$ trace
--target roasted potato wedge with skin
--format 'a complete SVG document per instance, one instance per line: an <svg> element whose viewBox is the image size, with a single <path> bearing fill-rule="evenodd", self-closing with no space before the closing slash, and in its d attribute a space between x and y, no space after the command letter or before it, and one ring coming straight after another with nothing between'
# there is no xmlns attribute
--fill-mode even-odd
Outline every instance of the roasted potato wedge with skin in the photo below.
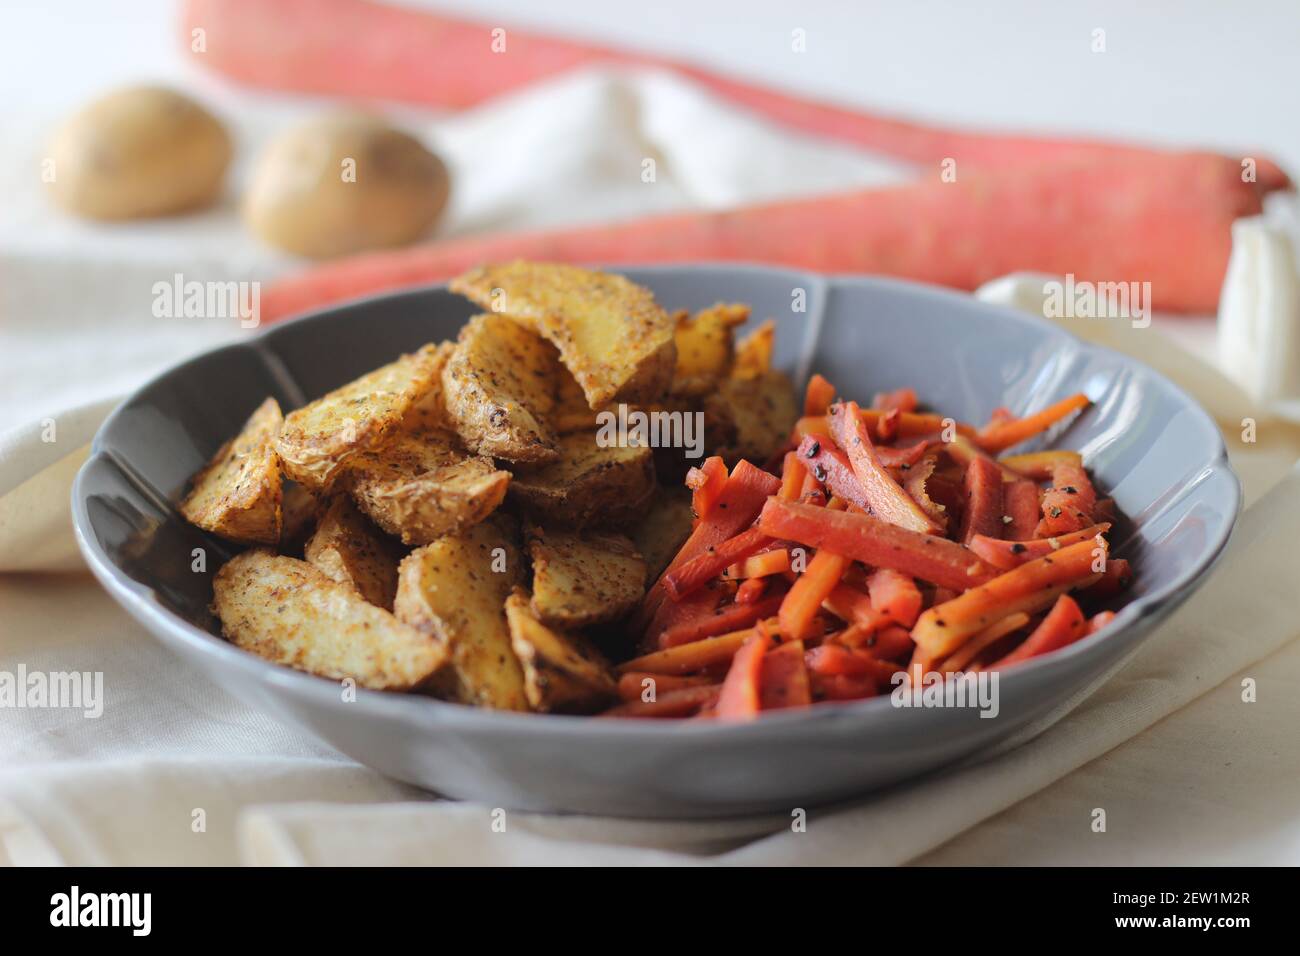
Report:
<svg viewBox="0 0 1300 956"><path fill-rule="evenodd" d="M310 563L260 550L239 554L220 569L214 580L214 612L220 618L225 636L238 646L268 660L326 678L355 680L360 686L382 690L410 690L422 686L446 660L446 650L431 637L397 620L391 613L368 602L349 585L336 582Z"/></svg>
<svg viewBox="0 0 1300 956"><path fill-rule="evenodd" d="M734 360L731 375L735 378L750 378L758 376L771 370L775 341L775 320L768 319L736 344Z"/></svg>
<svg viewBox="0 0 1300 956"><path fill-rule="evenodd" d="M487 314L475 317L464 327L442 373L446 408L450 421L468 448L477 453L516 462L542 463L557 459L556 438L550 419L554 409L559 370L555 349L533 332L504 316Z"/></svg>
<svg viewBox="0 0 1300 956"><path fill-rule="evenodd" d="M414 354L407 355L360 378L289 414L286 418L276 447L285 474L316 494L329 491L350 460L362 452L380 447L392 432L398 428L412 408L435 387L440 366L437 346L427 345Z"/></svg>
<svg viewBox="0 0 1300 956"><path fill-rule="evenodd" d="M458 535L445 536L409 554L400 566L395 612L399 619L433 638L449 655L449 668L435 680L435 689L462 703L502 710L529 710L522 668L513 650L504 608L505 600L523 577L522 554L503 524L494 518Z"/></svg>
<svg viewBox="0 0 1300 956"><path fill-rule="evenodd" d="M734 358L733 329L747 322L751 311L749 305L718 303L711 307L679 321L675 332L676 362L671 391L674 396L689 397L704 395L716 387L718 382L730 374Z"/></svg>
<svg viewBox="0 0 1300 956"><path fill-rule="evenodd" d="M621 276L560 264L519 261L477 268L452 281L451 288L482 306L522 321L557 347L562 361L582 388L590 408L596 409L612 401L643 402L657 399L670 387L676 358L673 318L655 301L651 292Z"/></svg>
<svg viewBox="0 0 1300 956"><path fill-rule="evenodd" d="M346 482L357 506L387 532L399 537L408 545L424 545L443 535L458 532L487 518L504 500L511 473L498 469L491 459L463 452L454 433L430 430L419 434L397 433L381 449L356 455L349 466Z"/></svg>
<svg viewBox="0 0 1300 956"><path fill-rule="evenodd" d="M506 601L505 606L513 650L523 668L526 698L533 709L543 712L589 713L600 709L617 699L617 684L610 666L593 646L580 636L560 633L546 626L535 616L525 591L518 587Z"/></svg>
<svg viewBox="0 0 1300 956"><path fill-rule="evenodd" d="M792 385L784 373L771 371L748 378L732 378L721 383L716 393L707 400L708 405L715 403L729 408L736 428L736 438L734 444L719 451L730 465L743 457L761 465L787 442L799 414Z"/></svg>
<svg viewBox="0 0 1300 956"><path fill-rule="evenodd" d="M685 487L660 485L648 508L632 533L632 541L645 562L647 584L657 579L693 531L693 515L690 492Z"/></svg>
<svg viewBox="0 0 1300 956"><path fill-rule="evenodd" d="M398 563L401 557L399 550L359 511L348 496L339 495L332 500L322 515L315 532L305 545L305 559L337 582L351 585L368 602L391 611L396 590Z"/></svg>
<svg viewBox="0 0 1300 956"><path fill-rule="evenodd" d="M532 520L541 525L574 528L602 526L615 527L633 520L643 509L655 486L653 457L649 447L600 447L594 432L565 435L558 442L559 459L550 465L516 471L509 490L509 498Z"/></svg>
<svg viewBox="0 0 1300 956"><path fill-rule="evenodd" d="M629 539L620 535L565 532L532 528L528 535L528 547L533 569L532 610L548 626L564 629L578 629L615 620L630 612L645 594L646 566Z"/></svg>
<svg viewBox="0 0 1300 956"><path fill-rule="evenodd" d="M432 383L428 391L416 400L404 418L402 425L403 430L414 433L454 429L447 413L444 390L442 382L442 372L456 347L454 342L442 342L434 348L432 359L433 370Z"/></svg>
<svg viewBox="0 0 1300 956"><path fill-rule="evenodd" d="M320 506L318 500L301 485L285 478L282 482L283 489L282 500L282 524L279 545L279 553L301 556L306 542L313 532Z"/></svg>
<svg viewBox="0 0 1300 956"><path fill-rule="evenodd" d="M279 544L282 528L282 485L275 445L283 420L280 408L274 398L268 398L248 419L236 437L226 443L193 479L191 490L180 506L181 514L194 525L233 541L249 544Z"/></svg>

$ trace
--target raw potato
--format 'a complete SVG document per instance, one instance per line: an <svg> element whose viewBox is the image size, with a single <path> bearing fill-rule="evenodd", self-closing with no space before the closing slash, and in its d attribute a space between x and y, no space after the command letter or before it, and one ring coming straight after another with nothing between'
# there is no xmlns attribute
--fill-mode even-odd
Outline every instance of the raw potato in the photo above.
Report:
<svg viewBox="0 0 1300 956"><path fill-rule="evenodd" d="M302 256L323 258L408 244L426 233L442 213L449 195L449 176L442 161L411 136L374 117L348 114L317 119L284 133L269 145L258 162L243 204L243 215L251 231L270 244Z"/></svg>
<svg viewBox="0 0 1300 956"><path fill-rule="evenodd" d="M533 529L529 535L529 549L533 570L532 610L548 626L566 629L578 629L619 619L633 609L645 594L646 566L629 539L620 535L581 534Z"/></svg>
<svg viewBox="0 0 1300 956"><path fill-rule="evenodd" d="M614 401L631 403L653 401L664 395L671 384L676 357L673 318L658 305L650 291L618 275L603 273L568 265L519 261L481 267L453 280L450 287L485 308L508 315L529 325L559 348L560 359L578 381L592 410Z"/></svg>
<svg viewBox="0 0 1300 956"><path fill-rule="evenodd" d="M443 368L442 379L447 413L466 446L477 453L516 462L549 462L557 458L555 433L549 420L554 408L559 369L554 349L530 330L501 315L487 314L475 317L461 331L458 344Z"/></svg>
<svg viewBox="0 0 1300 956"><path fill-rule="evenodd" d="M732 378L753 378L771 370L775 339L775 321L769 319L737 343L732 371Z"/></svg>
<svg viewBox="0 0 1300 956"><path fill-rule="evenodd" d="M657 579L690 535L693 528L693 515L690 492L682 486L659 486L652 502L632 534L633 543L645 562L647 584Z"/></svg>
<svg viewBox="0 0 1300 956"><path fill-rule="evenodd" d="M494 709L522 711L529 709L522 668L513 651L503 603L522 578L522 555L501 522L495 519L477 525L460 535L446 536L409 554L400 566L395 611L399 619L433 638L449 654L450 666L437 680L436 689L461 702Z"/></svg>
<svg viewBox="0 0 1300 956"><path fill-rule="evenodd" d="M49 149L53 178L48 184L55 202L78 216L100 220L127 220L169 215L205 207L218 197L232 152L229 137L220 122L196 102L170 89L146 86L119 90L94 102L71 118L57 133Z"/></svg>
<svg viewBox="0 0 1300 956"><path fill-rule="evenodd" d="M401 555L393 545L355 506L349 498L340 494L334 498L321 517L318 527L305 546L305 559L334 580L351 586L370 603L391 611L396 590L398 563Z"/></svg>
<svg viewBox="0 0 1300 956"><path fill-rule="evenodd" d="M511 473L497 469L491 458L466 454L453 433L429 431L413 435L399 431L377 451L363 452L350 461L347 485L358 506L383 529L409 545L426 544L443 535L459 532L485 519L504 500Z"/></svg>
<svg viewBox="0 0 1300 956"><path fill-rule="evenodd" d="M747 322L751 311L749 305L718 303L691 316L679 319L675 333L676 363L671 391L674 396L687 397L704 395L716 387L718 382L730 374L734 357L733 328Z"/></svg>
<svg viewBox="0 0 1300 956"><path fill-rule="evenodd" d="M532 708L540 712L590 713L613 702L617 694L617 685L610 666L588 642L579 636L562 634L550 629L534 616L526 591L517 587L506 602L505 607L513 649L523 668L527 699Z"/></svg>
<svg viewBox="0 0 1300 956"><path fill-rule="evenodd" d="M276 447L285 474L317 495L329 491L350 459L363 452L380 447L393 431L399 427L412 408L436 386L439 366L437 346L427 345L412 355L407 355L362 377L291 413L286 418Z"/></svg>
<svg viewBox="0 0 1300 956"><path fill-rule="evenodd" d="M283 423L280 407L274 398L268 398L250 417L235 438L227 442L193 479L192 489L180 506L181 515L199 527L241 544L279 544L282 530L282 484L274 443Z"/></svg>
<svg viewBox="0 0 1300 956"><path fill-rule="evenodd" d="M369 603L348 585L337 582L307 562L255 549L236 556L222 567L214 579L214 611L222 622L223 632L235 645L273 662L331 679L353 678L362 687L380 690L411 690L424 684L446 659L445 649L427 635L397 620L392 614Z"/></svg>
<svg viewBox="0 0 1300 956"><path fill-rule="evenodd" d="M601 447L594 432L565 435L558 442L559 459L553 463L539 468L516 471L509 490L510 497L535 523L572 528L595 526L616 526L632 520L642 512L655 488L654 459L650 447Z"/></svg>
<svg viewBox="0 0 1300 956"><path fill-rule="evenodd" d="M770 371L747 378L732 378L724 381L706 403L706 407L719 406L729 409L736 427L735 444L719 451L730 465L745 457L760 466L786 444L799 414L792 385L782 372Z"/></svg>

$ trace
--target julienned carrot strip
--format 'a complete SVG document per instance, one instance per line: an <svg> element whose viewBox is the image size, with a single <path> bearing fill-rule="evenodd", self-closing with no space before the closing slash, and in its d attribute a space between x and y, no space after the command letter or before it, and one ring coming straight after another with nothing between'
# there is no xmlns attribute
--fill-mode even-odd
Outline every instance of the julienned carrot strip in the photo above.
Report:
<svg viewBox="0 0 1300 956"><path fill-rule="evenodd" d="M872 404L873 409L883 411L896 410L902 413L914 412L918 404L917 393L911 387L905 387L889 392L883 392L875 394Z"/></svg>
<svg viewBox="0 0 1300 956"><path fill-rule="evenodd" d="M693 591L722 574L728 567L754 554L772 542L771 537L755 528L750 528L727 540L709 548L702 554L664 574L663 584L670 598L678 602Z"/></svg>
<svg viewBox="0 0 1300 956"><path fill-rule="evenodd" d="M934 533L941 529L907 494L888 472L876 452L857 403L848 402L831 407L829 416L833 438L847 455L853 471L862 487L869 505L866 510L877 517L906 529L923 533Z"/></svg>
<svg viewBox="0 0 1300 956"><path fill-rule="evenodd" d="M738 629L733 632L649 653L623 663L616 668L620 673L641 672L678 675L688 674L729 662L745 640L754 633L753 626ZM776 621L773 617L769 625L773 630L776 626Z"/></svg>
<svg viewBox="0 0 1300 956"><path fill-rule="evenodd" d="M736 653L722 685L715 708L717 718L729 720L749 720L757 716L760 709L760 685L763 669L763 661L770 641L767 636L755 630Z"/></svg>
<svg viewBox="0 0 1300 956"><path fill-rule="evenodd" d="M1000 670L1012 665L1066 646L1085 634L1086 621L1077 603L1068 594L1062 594L1049 613L1032 633L1016 649L984 668L988 671Z"/></svg>
<svg viewBox="0 0 1300 956"><path fill-rule="evenodd" d="M680 623L661 632L658 637L658 643L661 648L669 648L698 641L710 636L753 625L759 620L775 613L784 605L785 593L770 596L752 604L728 604L714 611Z"/></svg>
<svg viewBox="0 0 1300 956"><path fill-rule="evenodd" d="M1107 548L1104 538L1081 542L1022 565L960 595L950 601L932 607L922 614L912 632L915 642L932 658L941 659L951 654L974 634L1003 617L1021 611L1028 613L1041 607L1065 590L1086 586L1100 577L1100 572L1094 570L1095 550L1101 549L1100 560L1104 560Z"/></svg>
<svg viewBox="0 0 1300 956"><path fill-rule="evenodd" d="M806 389L803 416L819 416L824 415L835 397L835 387L829 381L819 374L814 374L809 381Z"/></svg>
<svg viewBox="0 0 1300 956"><path fill-rule="evenodd" d="M837 497L864 510L870 509L871 505L866 491L852 467L846 454L832 443L832 438L809 435L802 440L797 451L799 458L805 462L811 476Z"/></svg>
<svg viewBox="0 0 1300 956"><path fill-rule="evenodd" d="M736 604L755 604L761 599L767 588L768 582L767 577L753 577L744 581L737 589L734 599Z"/></svg>
<svg viewBox="0 0 1300 956"><path fill-rule="evenodd" d="M894 619L875 607L869 595L847 584L837 584L823 601L823 607L842 620L852 625L864 635L889 624Z"/></svg>
<svg viewBox="0 0 1300 956"><path fill-rule="evenodd" d="M791 569L790 550L782 547L759 552L727 568L723 573L726 578L734 580L760 579L770 575L781 574Z"/></svg>
<svg viewBox="0 0 1300 956"><path fill-rule="evenodd" d="M648 703L660 695L687 688L713 685L717 681L707 676L693 676L662 674L641 671L626 673L620 676L617 687L620 698L627 701L642 700Z"/></svg>
<svg viewBox="0 0 1300 956"><path fill-rule="evenodd" d="M789 641L767 651L763 657L760 681L760 710L768 710L810 706L811 702L811 688L804 658L805 649L802 641Z"/></svg>
<svg viewBox="0 0 1300 956"><path fill-rule="evenodd" d="M1093 523L1093 512L1096 501L1096 493L1086 472L1081 465L1070 463L1060 463L1053 470L1053 486L1044 493L1042 501L1042 518L1036 530L1040 537L1069 533Z"/></svg>
<svg viewBox="0 0 1300 956"><path fill-rule="evenodd" d="M723 459L719 456L712 456L704 461L699 467L693 467L688 470L685 483L692 491L692 508L696 525L707 517L716 503L729 475Z"/></svg>
<svg viewBox="0 0 1300 956"><path fill-rule="evenodd" d="M686 687L656 695L654 700L646 701L638 697L633 700L628 700L605 711L597 716L612 718L678 718L690 716L704 707L711 706L720 696L721 685L712 685Z"/></svg>
<svg viewBox="0 0 1300 956"><path fill-rule="evenodd" d="M945 506L937 502L931 497L927 486L938 463L937 451L931 450L917 464L910 468L903 482L904 489L923 511L942 529L946 529L948 519ZM1035 498L1035 518L1037 514Z"/></svg>
<svg viewBox="0 0 1300 956"><path fill-rule="evenodd" d="M901 412L897 409L877 409L882 412L877 420L874 431L877 440L883 444L893 441L897 436L900 424Z"/></svg>
<svg viewBox="0 0 1300 956"><path fill-rule="evenodd" d="M1008 482L1017 480L1021 477L1015 472L993 459L991 455L977 445L970 436L958 434L944 443L943 448L952 459L964 468L968 468L973 462L981 458L994 464L999 470L1004 480Z"/></svg>
<svg viewBox="0 0 1300 956"><path fill-rule="evenodd" d="M1025 478L1042 481L1051 479L1053 469L1057 464L1068 463L1082 466L1082 457L1079 452L1070 450L1047 450L1005 457L998 463Z"/></svg>
<svg viewBox="0 0 1300 956"><path fill-rule="evenodd" d="M787 640L804 640L811 636L813 621L822 603L838 583L849 563L849 559L826 549L819 549L805 571L798 577L780 605L778 620L782 637Z"/></svg>
<svg viewBox="0 0 1300 956"><path fill-rule="evenodd" d="M1074 413L1089 406L1092 402L1084 393L1076 393L1034 414L1008 422L992 425L980 431L975 438L980 447L989 452L999 452L1034 437Z"/></svg>
<svg viewBox="0 0 1300 956"><path fill-rule="evenodd" d="M922 440L904 448L884 446L875 446L875 451L881 462L887 468L898 468L907 470L916 465L925 455L932 443L927 440Z"/></svg>
<svg viewBox="0 0 1300 956"><path fill-rule="evenodd" d="M1105 534L1111 527L1109 523L1101 523L1061 536L1022 541L996 540L980 535L975 536L968 545L972 551L991 564L1003 570L1010 570L1028 561L1043 557L1063 548Z"/></svg>
<svg viewBox="0 0 1300 956"><path fill-rule="evenodd" d="M1025 612L1017 612L995 622L976 634L956 651L936 666L935 671L950 673L964 670L983 651L999 640L1027 625L1031 617Z"/></svg>
<svg viewBox="0 0 1300 956"><path fill-rule="evenodd" d="M829 425L824 415L803 416L796 421L791 437L796 441L801 441L809 435L823 439L830 439Z"/></svg>
<svg viewBox="0 0 1300 956"><path fill-rule="evenodd" d="M1039 489L1032 480L1019 480L1006 483L1003 490L1004 508L1005 513L1011 520L1003 530L1003 536L1010 541L1027 541L1034 538L1040 518Z"/></svg>
<svg viewBox="0 0 1300 956"><path fill-rule="evenodd" d="M921 610L922 596L912 577L893 569L881 567L868 574L866 582L872 606L889 616L893 621L907 628L913 627Z"/></svg>
<svg viewBox="0 0 1300 956"><path fill-rule="evenodd" d="M994 538L1000 537L1003 531L1003 482L1001 472L997 464L986 458L977 457L967 466L963 481L964 507L960 536L963 543L969 545L972 538L978 535Z"/></svg>
<svg viewBox="0 0 1300 956"><path fill-rule="evenodd" d="M874 567L888 567L932 583L960 591L988 581L997 575L997 570L963 546L947 539L910 531L866 515L832 511L796 502L785 502L774 499L765 504L758 526L774 537L795 541L814 548L825 548Z"/></svg>
<svg viewBox="0 0 1300 956"><path fill-rule="evenodd" d="M901 626L887 623L885 626L873 631L867 631L856 626L849 628L835 636L826 640L831 643L841 643L879 660L893 662L903 660L911 654L915 647L909 631Z"/></svg>
<svg viewBox="0 0 1300 956"><path fill-rule="evenodd" d="M800 459L796 450L785 453L782 467L781 486L778 492L778 497L787 500L797 500L800 496L807 474L807 470Z"/></svg>
<svg viewBox="0 0 1300 956"><path fill-rule="evenodd" d="M1111 597L1125 590L1131 585L1132 577L1132 570L1128 561L1121 558L1108 558L1106 568L1098 582L1088 589L1089 597L1103 599Z"/></svg>

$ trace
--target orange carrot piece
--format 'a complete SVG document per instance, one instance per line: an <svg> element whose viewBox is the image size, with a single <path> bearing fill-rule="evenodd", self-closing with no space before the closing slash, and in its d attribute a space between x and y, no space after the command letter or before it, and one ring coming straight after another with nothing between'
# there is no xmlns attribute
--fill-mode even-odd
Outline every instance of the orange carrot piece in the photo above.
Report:
<svg viewBox="0 0 1300 956"><path fill-rule="evenodd" d="M756 528L750 528L727 540L709 548L702 554L680 566L665 573L663 577L663 584L670 598L677 602L720 575L733 564L745 559L772 543L772 538Z"/></svg>
<svg viewBox="0 0 1300 956"><path fill-rule="evenodd" d="M1034 414L1007 422L991 425L977 433L976 440L980 447L989 452L999 452L1034 437L1072 414L1089 406L1092 402L1084 393L1076 393Z"/></svg>
<svg viewBox="0 0 1300 956"><path fill-rule="evenodd" d="M942 447L952 460L967 469L974 461L982 459L993 463L999 470L1005 482L1019 480L1020 475L999 462L975 443L970 436L958 434L953 436L952 440L945 442Z"/></svg>
<svg viewBox="0 0 1300 956"><path fill-rule="evenodd" d="M947 539L911 531L870 516L829 510L795 502L786 502L773 499L765 505L758 525L773 537L797 542L815 548L825 548L872 566L892 568L928 582L960 591L984 583L997 575L997 570L965 547Z"/></svg>
<svg viewBox="0 0 1300 956"><path fill-rule="evenodd" d="M922 595L912 577L893 569L881 567L871 572L867 577L866 582L872 606L884 613L896 623L908 628L914 625L922 607Z"/></svg>
<svg viewBox="0 0 1300 956"><path fill-rule="evenodd" d="M830 439L830 428L825 415L817 415L813 416L804 416L797 420L792 433L792 440L801 441L809 435L822 439Z"/></svg>
<svg viewBox="0 0 1300 956"><path fill-rule="evenodd" d="M960 535L961 540L968 545L974 536L981 535L992 538L999 538L1003 531L1003 484L1001 472L996 464L987 458L977 457L967 466L963 483L965 505Z"/></svg>
<svg viewBox="0 0 1300 956"><path fill-rule="evenodd" d="M1059 449L1028 453L1006 457L998 460L1002 466L1026 478L1038 481L1050 480L1056 464L1069 463L1082 466L1082 455L1076 451Z"/></svg>
<svg viewBox="0 0 1300 956"><path fill-rule="evenodd" d="M882 443L892 442L897 437L900 425L901 413L897 408L879 409L882 413L877 420L874 431L877 440Z"/></svg>
<svg viewBox="0 0 1300 956"><path fill-rule="evenodd" d="M849 559L825 549L819 549L803 573L798 577L780 605L778 620L782 637L787 640L804 640L813 635L812 624L819 608L838 583L849 563Z"/></svg>
<svg viewBox="0 0 1300 956"><path fill-rule="evenodd" d="M913 652L915 645L908 630L900 626L888 623L876 631L868 632L856 626L838 634L838 641L878 660L894 662L905 659Z"/></svg>
<svg viewBox="0 0 1300 956"><path fill-rule="evenodd" d="M656 695L655 700L647 702L638 697L633 700L627 700L597 715L606 718L681 718L691 716L704 707L711 706L720 697L721 685L713 685L686 687Z"/></svg>
<svg viewBox="0 0 1300 956"><path fill-rule="evenodd" d="M968 639L995 621L1019 611L1030 612L1044 606L1066 590L1087 586L1099 578L1101 574L1093 571L1095 549L1101 548L1103 559L1107 548L1104 538L1080 542L1049 555L1026 563L921 614L912 632L913 640L931 657L941 659L951 654Z"/></svg>
<svg viewBox="0 0 1300 956"><path fill-rule="evenodd" d="M808 473L796 450L785 453L782 470L781 485L777 495L784 500L798 500Z"/></svg>
<svg viewBox="0 0 1300 956"><path fill-rule="evenodd" d="M719 456L712 456L704 461L701 466L691 468L687 473L685 483L692 491L692 510L694 514L696 526L709 515L717 501L728 478L728 473L724 460Z"/></svg>
<svg viewBox="0 0 1300 956"><path fill-rule="evenodd" d="M847 584L840 583L836 585L823 601L823 607L842 620L852 625L864 635L887 625L894 619L875 607L869 595Z"/></svg>
<svg viewBox="0 0 1300 956"><path fill-rule="evenodd" d="M1005 516L1011 519L1003 530L1003 536L1010 541L1028 541L1035 537L1040 516L1039 489L1032 480L1018 480L1007 483L1003 490L1003 496Z"/></svg>
<svg viewBox="0 0 1300 956"><path fill-rule="evenodd" d="M760 681L760 710L768 710L810 706L811 702L811 688L804 658L805 648L802 641L789 641L767 651L763 657Z"/></svg>
<svg viewBox="0 0 1300 956"><path fill-rule="evenodd" d="M1043 495L1042 504L1043 517L1037 528L1038 537L1045 537L1069 533L1093 524L1092 514L1096 501L1096 494L1083 466L1070 463L1062 463L1053 468L1053 486Z"/></svg>
<svg viewBox="0 0 1300 956"><path fill-rule="evenodd" d="M770 596L752 604L729 604L676 624L662 631L658 636L658 645L662 648L669 648L698 641L711 636L754 625L759 620L775 614L783 605L785 593Z"/></svg>
<svg viewBox="0 0 1300 956"><path fill-rule="evenodd" d="M628 701L644 700L648 694L653 697L688 688L715 685L717 680L704 675L682 675L660 674L643 671L625 673L619 677L617 688L620 699Z"/></svg>
<svg viewBox="0 0 1300 956"><path fill-rule="evenodd" d="M1098 582L1088 589L1088 596L1100 599L1112 597L1131 586L1133 574L1130 564L1126 559L1118 558L1108 558L1106 568Z"/></svg>
<svg viewBox="0 0 1300 956"><path fill-rule="evenodd" d="M789 548L780 547L760 552L728 567L723 573L724 577L731 580L759 579L772 575L781 574L789 570L791 566Z"/></svg>
<svg viewBox="0 0 1300 956"><path fill-rule="evenodd" d="M727 720L749 720L757 716L760 709L760 683L762 675L764 658L770 641L767 635L755 630L736 653L722 685L715 708L716 716Z"/></svg>
<svg viewBox="0 0 1300 956"><path fill-rule="evenodd" d="M983 669L987 671L1000 670L1028 659L1048 653L1066 646L1084 635L1086 622L1084 616L1077 603L1068 594L1062 594L1049 613L1032 633L1013 651Z"/></svg>
<svg viewBox="0 0 1300 956"><path fill-rule="evenodd" d="M919 462L925 455L932 443L928 440L922 440L910 446L902 448L883 446L876 446L875 451L881 462L886 468L897 468L905 471L909 470Z"/></svg>
<svg viewBox="0 0 1300 956"><path fill-rule="evenodd" d="M1003 541L977 535L969 544L970 549L989 563L1003 570L1010 570L1028 561L1043 557L1063 548L1105 534L1111 527L1109 523L1102 523L1060 536L1022 541Z"/></svg>
<svg viewBox="0 0 1300 956"><path fill-rule="evenodd" d="M797 452L801 460L805 461L810 475L834 495L866 511L871 507L866 491L852 467L846 454L832 443L829 437L818 437L809 435L802 440Z"/></svg>
<svg viewBox="0 0 1300 956"><path fill-rule="evenodd" d="M847 455L853 471L862 487L868 504L867 512L905 529L928 534L941 529L907 494L888 472L876 453L857 402L848 402L832 407L830 417L832 434L840 447Z"/></svg>
<svg viewBox="0 0 1300 956"><path fill-rule="evenodd" d="M621 673L638 672L658 673L678 675L689 674L715 666L728 663L744 641L753 633L753 626L738 629L733 632L703 639L698 641L652 652L627 661L615 668ZM772 618L769 625L765 622L760 622L759 627L768 626L776 628L776 619Z"/></svg>
<svg viewBox="0 0 1300 956"><path fill-rule="evenodd" d="M760 601L767 588L768 577L754 577L746 580L738 587L734 600L736 604L741 605L755 604Z"/></svg>
<svg viewBox="0 0 1300 956"><path fill-rule="evenodd" d="M896 410L902 413L914 412L918 405L917 393L911 387L904 387L893 391L877 393L873 398L872 407L877 410L884 411Z"/></svg>
<svg viewBox="0 0 1300 956"><path fill-rule="evenodd" d="M948 519L945 506L937 502L930 496L927 485L933 474L938 462L938 451L929 451L917 464L910 468L903 482L904 489L917 504L936 524L941 529L946 529ZM1037 514L1035 501L1035 519Z"/></svg>
<svg viewBox="0 0 1300 956"><path fill-rule="evenodd" d="M955 652L936 666L935 671L950 673L964 670L983 651L997 641L1026 626L1030 620L1030 616L1023 612L1017 612L995 622L973 636Z"/></svg>
<svg viewBox="0 0 1300 956"><path fill-rule="evenodd" d="M835 388L829 381L819 374L814 374L809 380L806 390L803 413L804 416L821 416L826 414L827 410L835 397Z"/></svg>

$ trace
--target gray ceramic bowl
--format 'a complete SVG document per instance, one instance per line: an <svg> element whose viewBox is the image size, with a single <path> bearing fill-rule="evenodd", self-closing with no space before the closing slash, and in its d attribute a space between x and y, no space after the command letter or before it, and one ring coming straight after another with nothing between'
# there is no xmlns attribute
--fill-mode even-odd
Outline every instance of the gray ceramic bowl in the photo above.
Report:
<svg viewBox="0 0 1300 956"><path fill-rule="evenodd" d="M133 394L104 424L74 487L74 521L85 558L106 589L169 649L189 659L229 692L383 773L443 794L509 808L653 817L702 817L780 811L832 802L917 775L996 745L1005 745L1039 731L1090 693L1201 580L1228 539L1241 499L1218 430L1205 412L1166 379L1124 356L1085 345L1047 324L946 291L888 280L825 277L765 267L703 266L623 270L671 308L701 308L722 299L752 303L756 319L777 318L777 362L801 378L814 367L852 397L913 384L927 402L967 420L982 421L1000 404L1022 413L1083 389L1096 403L1056 440L1083 453L1087 465L1127 517L1115 549L1137 565L1136 587L1113 625L1071 647L1002 674L998 717L982 719L974 709L896 709L887 697L772 714L752 723L642 722L494 713L412 696L362 691L355 702L343 702L337 684L267 663L224 642L208 609L211 576L231 548L180 520L174 507L188 479L269 393L290 409L423 343L454 336L473 308L443 288L427 288L355 302L270 328L249 342L212 351L172 369ZM208 574L191 573L191 549L208 548ZM794 311L802 289L807 310Z"/></svg>

